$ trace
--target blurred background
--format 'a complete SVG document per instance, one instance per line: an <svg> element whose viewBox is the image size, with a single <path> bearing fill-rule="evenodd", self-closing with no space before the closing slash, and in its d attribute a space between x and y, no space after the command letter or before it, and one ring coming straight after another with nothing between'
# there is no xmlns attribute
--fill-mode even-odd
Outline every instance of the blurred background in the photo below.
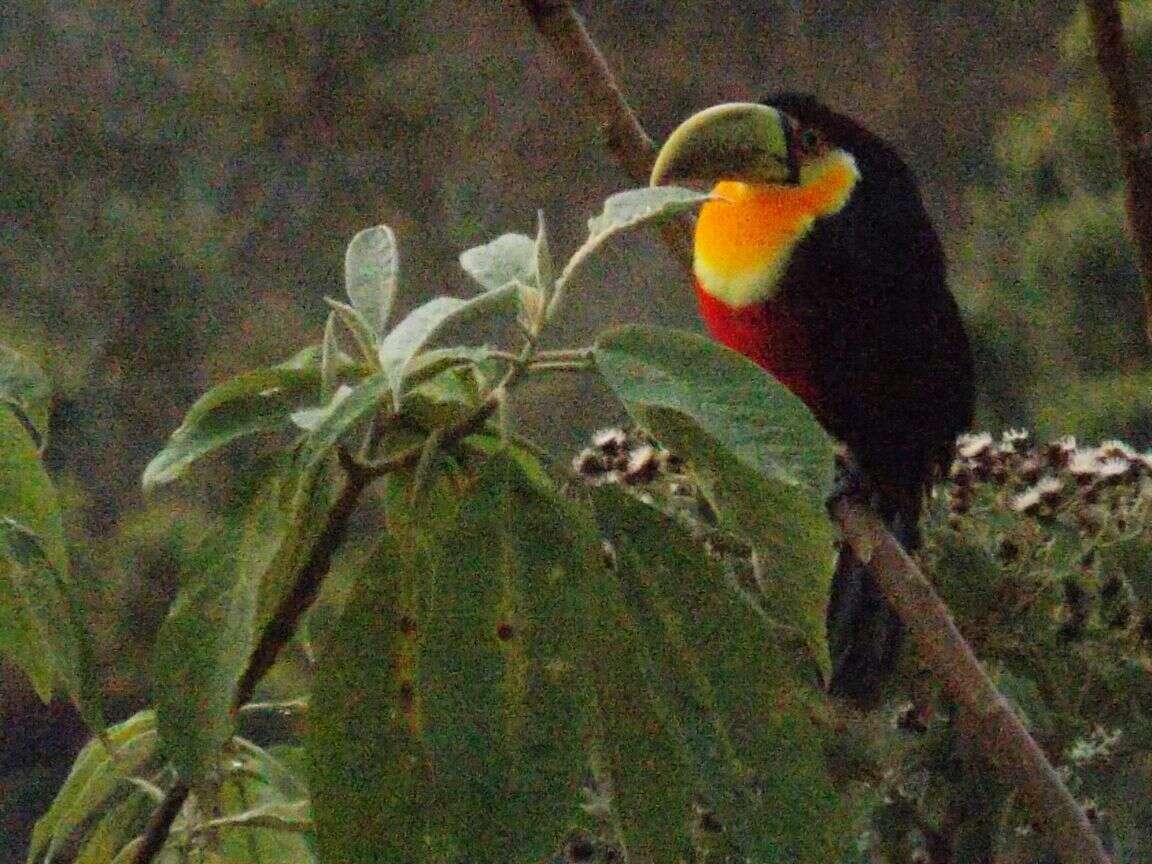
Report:
<svg viewBox="0 0 1152 864"><path fill-rule="evenodd" d="M0 14L0 340L30 355L50 373L57 392L47 459L70 507L74 560L101 642L113 721L148 701L150 643L194 546L212 523L221 487L244 453L197 471L191 481L148 500L138 491L141 470L203 388L247 367L278 361L321 336L325 295L341 296L343 248L358 229L385 221L401 243L405 309L435 294L470 290L456 255L505 231L533 232L537 208L546 211L558 254L570 250L604 197L631 184L608 154L561 70L514 0L121 0L6 0ZM894 141L912 165L949 251L952 279L979 353L981 427L1028 426L1042 436L1123 437L1142 449L1152 443L1149 359L1135 258L1124 236L1120 169L1082 20L1074 2L871 0L694 3L687 0L590 0L577 4L648 131L659 139L688 113L710 104L785 89L807 89ZM68 706L41 706L17 673L5 666L0 685L0 862L22 860L30 827L61 781L84 734ZM557 343L582 344L607 323L630 321L698 328L690 290L656 237L647 233L614 244L583 279ZM526 398L519 422L560 455L618 416L616 407L592 383L566 380L545 400ZM1152 1L1125 4L1138 82L1152 81ZM1143 87L1145 116L1152 114L1152 91Z"/></svg>

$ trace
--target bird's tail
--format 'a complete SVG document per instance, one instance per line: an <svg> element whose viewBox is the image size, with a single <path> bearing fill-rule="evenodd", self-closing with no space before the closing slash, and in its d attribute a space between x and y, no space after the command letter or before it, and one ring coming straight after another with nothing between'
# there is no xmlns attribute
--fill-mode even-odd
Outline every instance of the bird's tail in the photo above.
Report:
<svg viewBox="0 0 1152 864"><path fill-rule="evenodd" d="M885 599L871 570L859 560L845 542L840 549L833 580L827 616L827 629L832 663L831 694L849 700L863 711L879 706L885 684L895 669L903 636L903 625L895 611ZM922 486L912 489L887 487L871 490L871 502L889 529L907 551L914 552L920 545L919 519L923 494Z"/></svg>

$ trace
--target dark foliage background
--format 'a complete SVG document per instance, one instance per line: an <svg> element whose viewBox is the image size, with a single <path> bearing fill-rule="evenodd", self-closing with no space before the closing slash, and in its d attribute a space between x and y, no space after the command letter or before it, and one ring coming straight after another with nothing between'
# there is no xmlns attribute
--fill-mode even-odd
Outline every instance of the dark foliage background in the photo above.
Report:
<svg viewBox="0 0 1152 864"><path fill-rule="evenodd" d="M98 627L113 717L147 701L151 639L232 466L219 462L179 490L144 500L139 475L197 393L230 373L281 357L320 334L324 294L339 294L342 251L355 230L384 221L399 233L409 306L434 290L465 291L456 253L506 230L532 231L537 207L544 209L561 244L583 234L583 220L609 192L627 185L517 2L459 0L344 0L340 2L13 0L0 13L0 338L47 368L57 389L48 461L72 506L74 553ZM1006 0L951 4L910 2L595 2L579 4L647 128L658 137L694 108L778 89L808 89L891 138L912 162L951 255L955 285L977 340L984 425L1031 424L1045 434L1122 435L1142 447L1152 439L1152 416L1137 395L1149 384L1137 274L1123 235L1118 167L1084 32L1073 3L1027 4ZM0 701L0 861L21 859L29 827L58 785L83 734L68 707L42 707L16 674L4 672ZM690 294L655 238L646 248L604 256L571 315L570 342L609 322L642 321L696 327ZM572 449L587 430L615 419L605 395L566 378L542 415L523 418L557 453ZM1133 80L1152 81L1152 3L1126 5L1138 61Z"/></svg>

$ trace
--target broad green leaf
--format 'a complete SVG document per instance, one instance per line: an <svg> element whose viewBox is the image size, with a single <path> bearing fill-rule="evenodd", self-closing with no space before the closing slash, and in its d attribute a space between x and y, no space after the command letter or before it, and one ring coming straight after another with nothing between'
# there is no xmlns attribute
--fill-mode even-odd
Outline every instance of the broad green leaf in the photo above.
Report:
<svg viewBox="0 0 1152 864"><path fill-rule="evenodd" d="M400 516L372 567L366 570L322 661L309 720L312 776L321 858L345 862L534 861L557 849L569 820L576 816L584 758L580 739L586 691L579 683L573 658L581 633L568 625L581 586L579 559L573 557L571 529L564 504L543 494L506 459L496 455L455 517L427 515L446 510L439 504L419 517ZM407 500L407 493L398 487L392 495L396 504Z"/></svg>
<svg viewBox="0 0 1152 864"><path fill-rule="evenodd" d="M67 574L59 570L49 559L47 551L39 538L26 527L9 517L0 517L0 558L7 559L6 575L22 600L40 638L41 647L85 722L95 733L103 730L102 695L98 673L98 664L91 636L86 627L86 617L75 588Z"/></svg>
<svg viewBox="0 0 1152 864"><path fill-rule="evenodd" d="M487 291L494 291L515 282L536 284L537 263L537 249L535 240L522 234L507 233L484 245L467 250L459 256L460 265Z"/></svg>
<svg viewBox="0 0 1152 864"><path fill-rule="evenodd" d="M828 774L818 733L810 717L811 702L819 697L815 679L797 674L796 666L779 644L777 634L717 563L708 559L687 531L666 516L611 488L596 490L597 516L615 547L618 573L631 617L651 657L650 684L668 704L684 740L691 792L723 828L722 844L735 859L762 862L822 862L834 860L849 838L839 800Z"/></svg>
<svg viewBox="0 0 1152 864"><path fill-rule="evenodd" d="M50 655L41 648L40 639L33 621L8 572L11 565L6 561L0 559L0 652L26 674L38 697L46 703L52 699L55 677Z"/></svg>
<svg viewBox="0 0 1152 864"><path fill-rule="evenodd" d="M751 361L703 337L665 328L626 326L607 331L597 342L595 357L600 372L636 421L644 425L652 408L666 408L685 414L729 453L756 472L768 478L787 483L807 482L824 496L831 490L834 444L801 401Z"/></svg>
<svg viewBox="0 0 1152 864"><path fill-rule="evenodd" d="M156 742L155 715L150 711L142 711L119 724L109 727L102 739L91 739L79 753L68 776L45 815L36 823L29 848L27 864L35 864L46 859L50 860L66 843L73 832L104 804L126 778L142 771L155 754ZM114 757L106 747L104 741L108 742L115 751Z"/></svg>
<svg viewBox="0 0 1152 864"><path fill-rule="evenodd" d="M63 526L55 488L43 467L39 453L25 426L7 405L0 405L0 518L10 518L37 534L57 572L67 573L68 561L64 545ZM31 609L27 606L11 572L17 566L0 554L0 649L27 674L39 696L47 702L51 695L54 675L51 655L43 650L39 627Z"/></svg>
<svg viewBox="0 0 1152 864"><path fill-rule="evenodd" d="M47 438L51 391L50 381L38 366L18 352L0 343L0 404L6 404L15 409L35 432L39 449L43 449Z"/></svg>
<svg viewBox="0 0 1152 864"><path fill-rule="evenodd" d="M569 624L583 577L581 561L574 553L572 529L564 507L533 485L507 457L498 454L489 461L447 535L434 571L436 591L421 641L419 691L425 713L424 739L436 782L433 792L436 820L452 857L473 862L537 861L556 849L577 806L584 759L580 735L587 708L575 665L580 636Z"/></svg>
<svg viewBox="0 0 1152 864"><path fill-rule="evenodd" d="M388 535L366 567L327 650L320 656L310 710L307 745L320 860L356 864L367 862L415 864L425 860L426 819L431 817L424 796L426 768L421 741L421 707L415 694L414 669L415 639L424 621L409 599L422 572L414 549L402 547Z"/></svg>
<svg viewBox="0 0 1152 864"><path fill-rule="evenodd" d="M618 579L599 562L588 562L579 619L586 622L584 660L590 670L596 694L596 709L591 758L597 789L593 807L605 806L627 861L648 864L673 864L693 860L693 820L694 768L677 707L657 685L657 659L627 604Z"/></svg>
<svg viewBox="0 0 1152 864"><path fill-rule="evenodd" d="M467 300L442 296L431 300L409 313L382 341L379 351L379 359L391 386L394 404L398 409L404 392L404 380L411 363L427 344L450 327L461 326L475 321L513 313L517 302L517 291L515 285L506 285Z"/></svg>
<svg viewBox="0 0 1152 864"><path fill-rule="evenodd" d="M144 471L143 486L146 491L179 478L191 463L242 436L274 429L286 423L293 410L316 399L320 376L318 369L275 367L248 372L212 388L192 406L180 427L173 433L165 447L153 458Z"/></svg>
<svg viewBox="0 0 1152 864"><path fill-rule="evenodd" d="M710 194L673 186L661 186L632 189L612 195L605 202L602 212L588 221L590 239L601 239L647 221L670 218L692 209L710 198Z"/></svg>
<svg viewBox="0 0 1152 864"><path fill-rule="evenodd" d="M827 644L826 613L834 567L834 532L824 506L824 498L807 485L786 483L756 473L727 450L720 441L702 431L693 419L670 409L652 408L644 412L648 428L661 443L685 459L718 514L721 525L746 540L756 553L759 586L765 611L778 627L777 638L794 645L826 680L831 671Z"/></svg>
<svg viewBox="0 0 1152 864"><path fill-rule="evenodd" d="M348 246L345 258L345 275L347 295L375 334L382 335L386 332L388 320L397 290L398 250L394 235L389 226L381 225L358 232Z"/></svg>
<svg viewBox="0 0 1152 864"><path fill-rule="evenodd" d="M828 671L825 616L833 567L833 533L823 503L831 483L833 444L801 401L750 361L702 337L659 328L624 327L606 333L595 348L598 368L633 417L667 447L689 461L727 528L745 538L756 549L767 613L803 643L820 669Z"/></svg>

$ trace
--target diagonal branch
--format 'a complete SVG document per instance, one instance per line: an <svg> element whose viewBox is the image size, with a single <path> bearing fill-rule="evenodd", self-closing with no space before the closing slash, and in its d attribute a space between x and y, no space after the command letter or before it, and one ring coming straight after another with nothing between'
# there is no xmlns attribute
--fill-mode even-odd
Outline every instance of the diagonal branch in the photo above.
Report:
<svg viewBox="0 0 1152 864"><path fill-rule="evenodd" d="M833 514L856 553L870 564L885 594L904 621L926 665L932 670L950 697L969 710L975 720L982 743L987 746L997 767L1020 789L1034 819L1047 830L1064 861L1074 864L1109 864L1109 858L1083 812L1047 759L983 670L933 588L873 512L844 498L834 505ZM547 38L588 97L587 113L605 129L618 129L618 117L635 118L605 62L567 1L559 0L522 0L538 29ZM636 121L633 133L623 138L609 136L608 145L634 179L643 180L648 170L641 166L640 153L651 159L651 141ZM688 236L679 228L668 243L682 263L692 259L677 243Z"/></svg>
<svg viewBox="0 0 1152 864"><path fill-rule="evenodd" d="M856 553L869 564L883 592L904 623L921 661L934 672L944 689L968 717L990 760L1018 789L1032 816L1056 842L1061 860L1081 864L1108 864L1109 859L1086 816L1017 716L985 672L931 584L875 514L847 498L839 498L831 509Z"/></svg>
<svg viewBox="0 0 1152 864"><path fill-rule="evenodd" d="M540 33L548 42L584 98L588 115L603 133L606 145L635 184L647 185L655 155L655 147L626 100L620 86L603 56L570 3L563 0L521 0L523 5ZM691 230L687 219L679 218L664 225L660 230L665 242L682 267L692 276Z"/></svg>
<svg viewBox="0 0 1152 864"><path fill-rule="evenodd" d="M1132 237L1144 286L1147 334L1152 342L1152 134L1144 132L1140 109L1129 74L1129 57L1118 0L1085 0L1091 28L1096 57L1108 95L1112 122L1120 152L1126 184L1126 207Z"/></svg>

